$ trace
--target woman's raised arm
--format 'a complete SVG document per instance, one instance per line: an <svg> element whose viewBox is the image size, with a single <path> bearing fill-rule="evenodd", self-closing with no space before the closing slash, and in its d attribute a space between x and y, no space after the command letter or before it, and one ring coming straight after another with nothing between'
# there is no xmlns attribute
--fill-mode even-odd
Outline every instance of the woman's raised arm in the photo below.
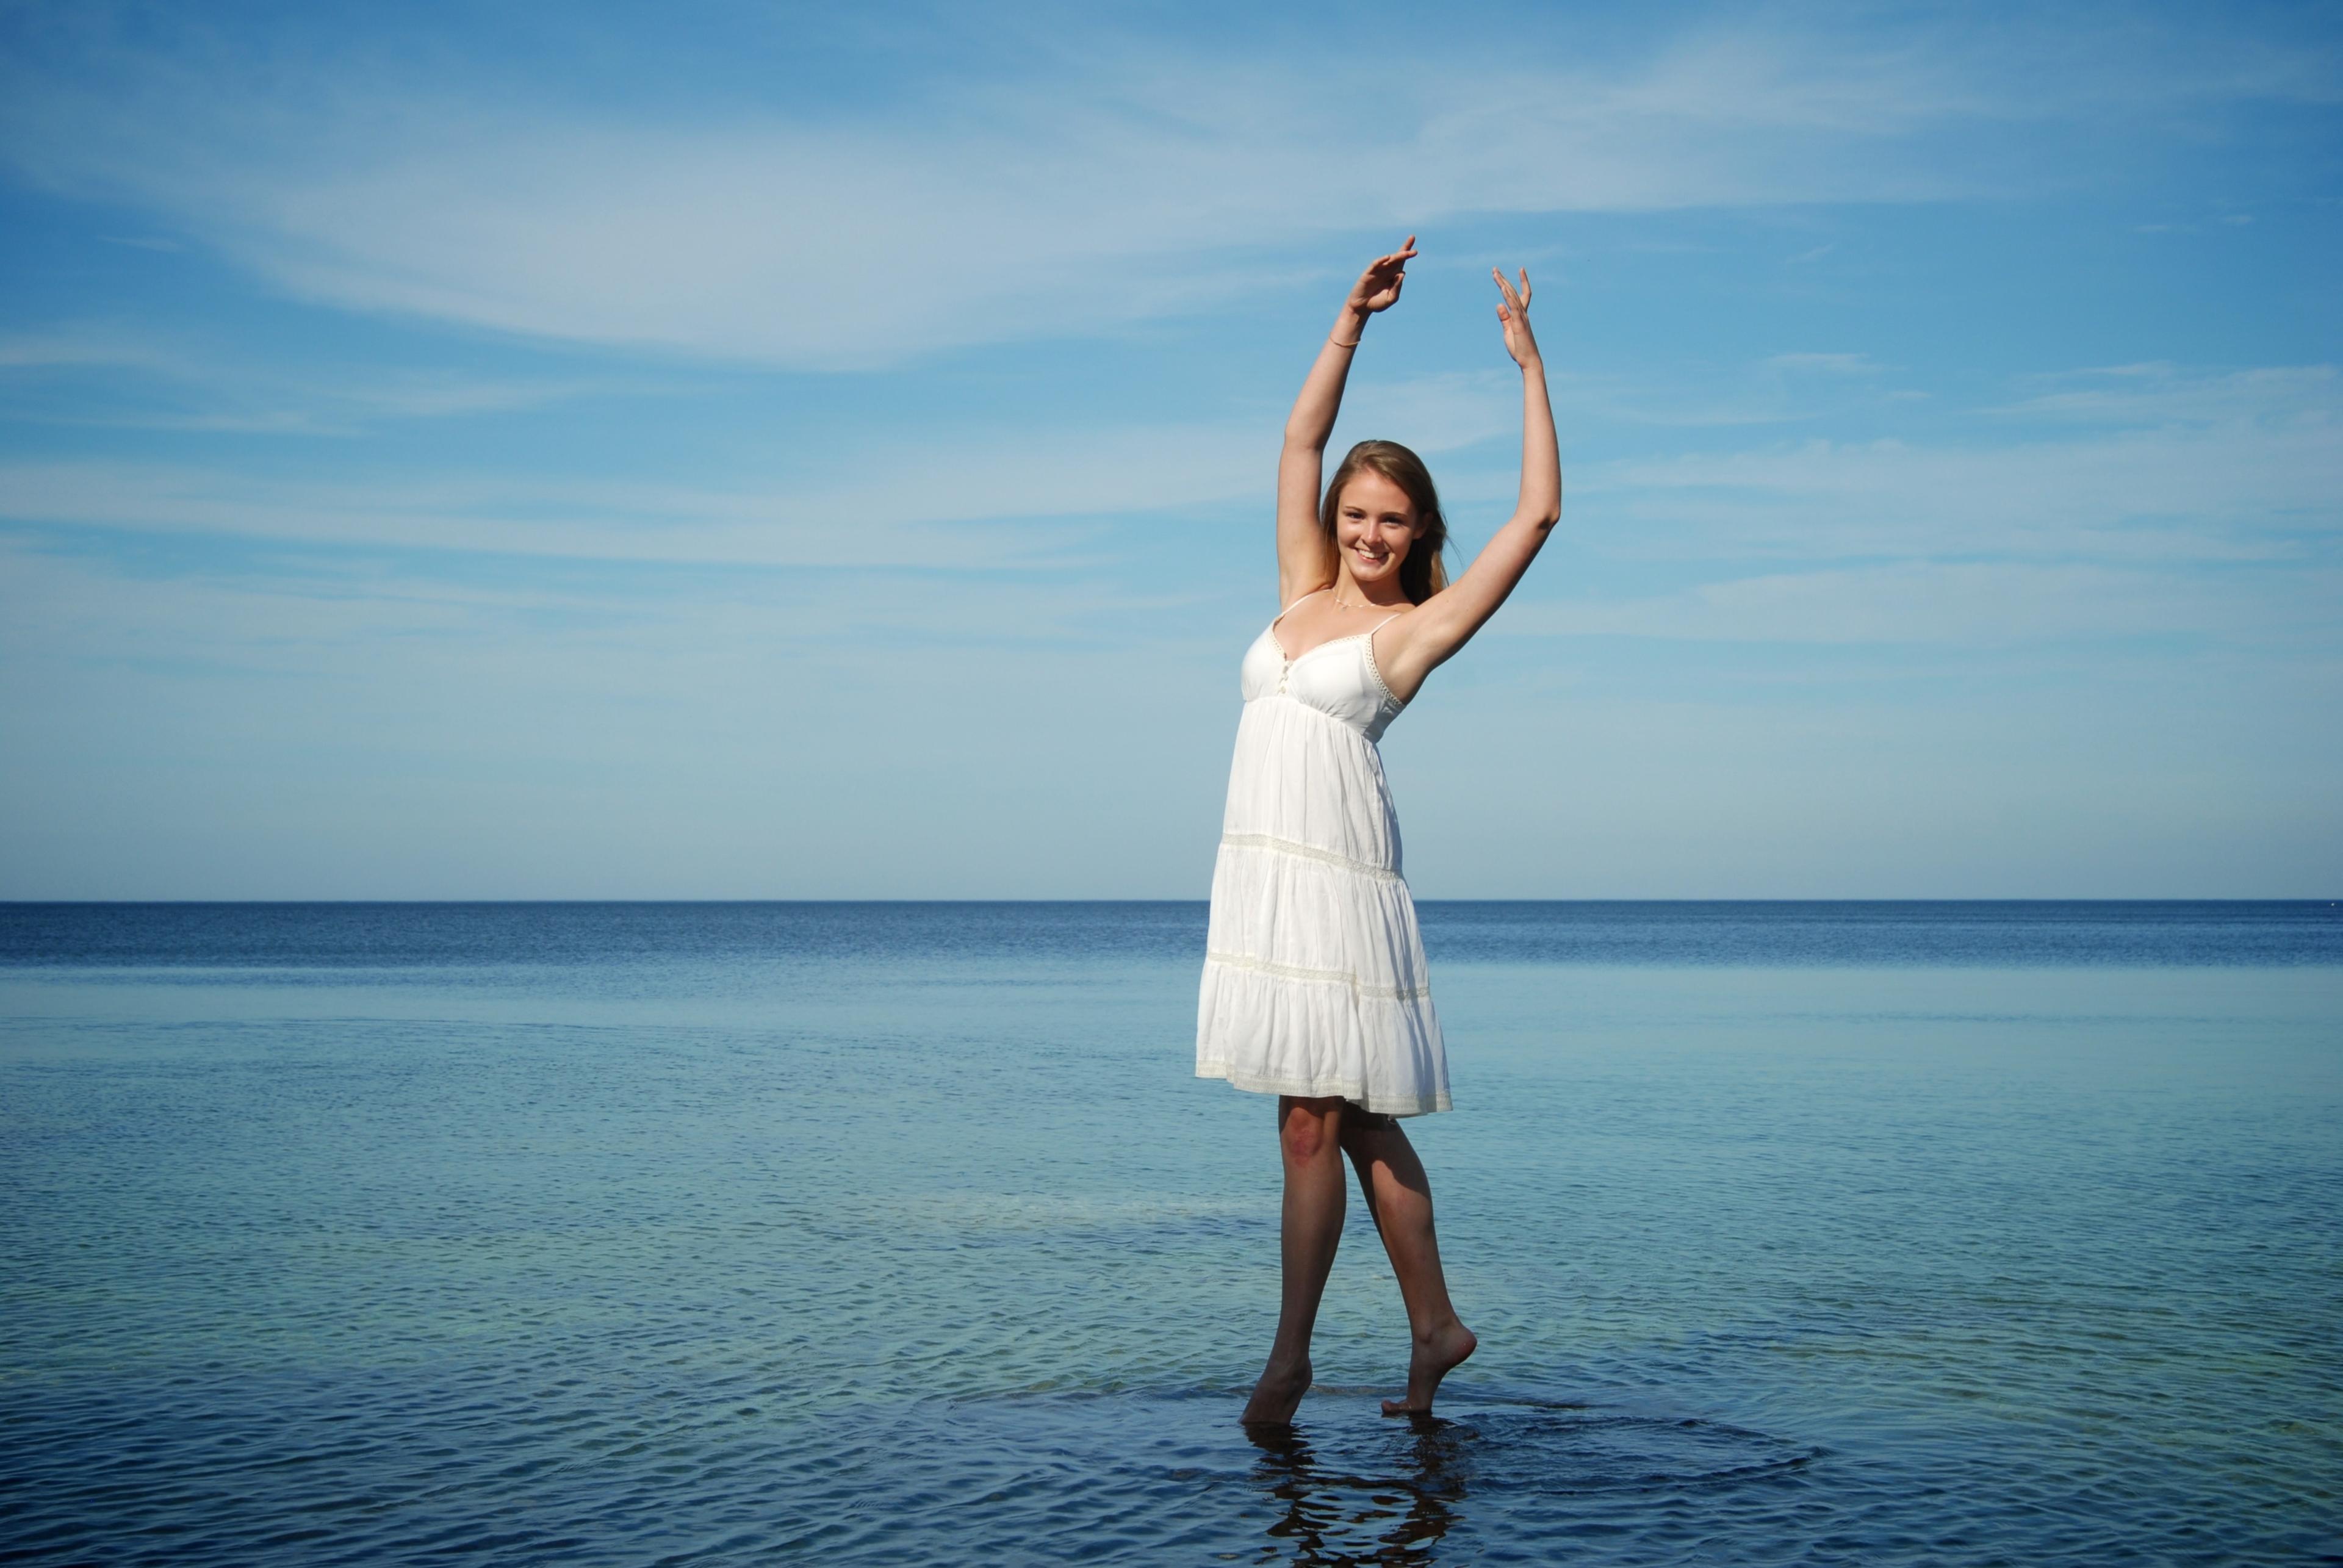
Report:
<svg viewBox="0 0 2343 1568"><path fill-rule="evenodd" d="M1324 544L1319 517L1323 451L1337 415L1353 356L1370 316L1389 307L1400 297L1405 263L1415 256L1413 234L1400 250L1372 261L1352 289L1301 390L1286 425L1279 470L1276 531L1281 608L1333 580L1333 566Z"/></svg>
<svg viewBox="0 0 2343 1568"><path fill-rule="evenodd" d="M1531 286L1523 269L1518 292L1498 271L1494 275L1503 300L1497 307L1505 347L1522 371L1523 381L1523 449L1516 509L1456 582L1393 624L1378 642L1378 665L1388 685L1403 700L1412 696L1431 671L1458 650L1503 604L1542 548L1560 516L1562 487L1557 439L1542 357L1527 318Z"/></svg>

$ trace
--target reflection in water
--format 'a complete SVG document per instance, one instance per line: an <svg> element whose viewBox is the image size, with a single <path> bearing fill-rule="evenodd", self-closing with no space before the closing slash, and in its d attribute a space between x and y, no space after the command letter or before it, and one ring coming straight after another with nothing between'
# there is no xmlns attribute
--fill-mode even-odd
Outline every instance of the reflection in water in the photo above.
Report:
<svg viewBox="0 0 2343 1568"><path fill-rule="evenodd" d="M1673 1504L1695 1516L1715 1518L1725 1494L1735 1494L1744 1519L1777 1523L1806 1491L1810 1468L1825 1450L1721 1422L1660 1412L1600 1409L1565 1399L1482 1394L1452 1407L1451 1415L1319 1426L1317 1442L1292 1428L1247 1430L1260 1455L1248 1479L1276 1513L1255 1560L1311 1565L1430 1563L1451 1532L1462 1532L1451 1549L1476 1550L1481 1531L1537 1498L1557 1505L1574 1497L1607 1511ZM1662 1546L1665 1530L1644 1537L1647 1545ZM1468 1493L1476 1501L1469 1521L1464 1505Z"/></svg>
<svg viewBox="0 0 2343 1568"><path fill-rule="evenodd" d="M1285 1560L1316 1568L1430 1563L1433 1549L1458 1519L1456 1505L1464 1500L1470 1429L1427 1414L1410 1418L1412 1438L1393 1456L1393 1475L1363 1476L1323 1467L1306 1437L1292 1427L1247 1429L1249 1437L1262 1452L1255 1478L1285 1511L1266 1531L1274 1542L1262 1550L1262 1561Z"/></svg>

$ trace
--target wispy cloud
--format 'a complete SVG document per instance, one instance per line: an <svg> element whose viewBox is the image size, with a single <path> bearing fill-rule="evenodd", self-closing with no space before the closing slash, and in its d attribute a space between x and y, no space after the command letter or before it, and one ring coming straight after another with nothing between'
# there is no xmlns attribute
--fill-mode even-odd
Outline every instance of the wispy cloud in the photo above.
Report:
<svg viewBox="0 0 2343 1568"><path fill-rule="evenodd" d="M1861 568L1765 574L1612 603L1539 606L1520 618L1511 629L1575 635L1615 635L1704 641L1806 644L1949 644L1979 648L2045 641L2184 637L2300 643L2306 635L2324 636L2335 603L2343 601L2343 569L2323 568L2216 576L2093 565L1922 560Z"/></svg>
<svg viewBox="0 0 2343 1568"><path fill-rule="evenodd" d="M1879 374L1880 368L1865 354L1836 352L1802 352L1774 355L1765 361L1767 367L1782 372L1829 376L1866 376Z"/></svg>
<svg viewBox="0 0 2343 1568"><path fill-rule="evenodd" d="M163 332L110 322L75 322L0 334L0 414L41 423L178 431L347 436L383 421L447 417L539 407L560 401L620 395L649 397L667 389L656 377L488 377L444 368L389 370L376 367L288 366Z"/></svg>
<svg viewBox="0 0 2343 1568"><path fill-rule="evenodd" d="M1987 647L2030 641L2184 636L2318 641L2331 637L2334 604L2343 601L2343 385L2325 365L2205 373L2157 363L2035 378L2056 389L1988 411L2015 438L1960 443L1827 442L1599 465L1577 482L1597 553L1692 566L1708 579L1669 589L1540 606L1522 619L1546 631L1776 643L1935 643ZM1753 574L1716 578L1717 564L1737 556L1783 563Z"/></svg>
<svg viewBox="0 0 2343 1568"><path fill-rule="evenodd" d="M300 295L360 308L407 312L511 332L831 367L877 365L953 346L1093 331L1212 304L1291 274L1280 249L1331 232L1393 229L1481 213L1620 211L1939 196L1966 190L2040 188L2048 161L1964 152L1963 129L2039 119L2045 113L1976 53L1924 35L1853 45L1822 32L1699 30L1592 65L1552 33L1530 35L1502 66L1478 47L1417 39L1406 51L1332 47L1307 66L1120 37L1077 27L1018 74L937 75L883 116L742 104L589 112L470 79L436 85L421 69L343 60L326 90L290 61L181 40L177 54L102 37L0 72L0 144L19 173L55 189L136 204ZM2301 91L2297 76L2255 61L2177 78L2167 66L2127 75L2111 100Z"/></svg>
<svg viewBox="0 0 2343 1568"><path fill-rule="evenodd" d="M2087 369L2032 378L2038 391L1990 411L2018 417L2128 426L2237 424L2325 427L2343 441L2343 386L2333 365L2271 367L2216 373L2195 372L2165 361Z"/></svg>
<svg viewBox="0 0 2343 1568"><path fill-rule="evenodd" d="M268 543L236 558L209 558L177 571L125 574L103 556L0 534L0 652L19 669L56 665L174 668L192 676L226 670L307 679L377 679L389 658L432 678L462 678L462 661L488 650L510 672L522 667L569 688L588 680L655 690L647 665L682 668L739 658L746 650L800 661L810 652L870 654L878 631L908 647L952 646L966 655L1002 643L1093 636L1101 614L1092 591L1067 579L995 582L976 600L958 582L925 574L905 578L884 595L842 595L789 573L680 572L653 584L626 571L453 573L383 551L337 552L294 543ZM598 667L590 678L577 670L581 659Z"/></svg>
<svg viewBox="0 0 2343 1568"><path fill-rule="evenodd" d="M0 891L139 894L1098 894L1202 891L1240 646L1267 616L1275 433L1309 347L1360 253L1416 227L1429 245L1409 302L1361 357L1336 441L1390 435L1430 454L1465 548L1513 502L1520 387L1495 346L1482 248L1536 276L1569 478L1564 531L1502 617L1393 739L1447 891L1581 891L1591 847L1622 893L1745 891L2268 891L2333 878L2334 726L2343 554L2343 375L2298 287L2333 213L2330 147L2343 79L2333 18L2293 8L1626 8L1495 0L1471 28L1407 7L1113 14L1059 0L1012 8L449 5L432 9L107 3L0 7L0 184L24 232L0 306ZM1540 800L1544 839L1453 839L1493 799ZM2144 777L2165 781L2155 832L2105 829ZM2039 851L2098 834L2086 874L2046 873ZM2153 242L2121 232L2137 218L2190 225L2200 237ZM2177 327L2141 300L2220 300ZM1554 811L1560 779L1595 809Z"/></svg>
<svg viewBox="0 0 2343 1568"><path fill-rule="evenodd" d="M289 478L223 463L194 465L129 458L0 461L0 519L25 525L224 535L345 548L368 546L591 559L785 566L891 567L980 573L1026 569L1083 549L1111 519L1209 508L1269 496L1275 474L1277 426L1267 420L1008 426L949 433L885 431L827 454L798 454L795 480L729 487L541 476L444 476L422 481L364 473L338 478ZM1363 389L1343 417L1342 440L1399 428L1420 451L1435 455L1493 438L1518 440L1519 381L1495 373L1469 373L1388 380ZM950 544L936 530L956 525L982 526L981 543ZM488 400L488 389L454 383L447 398Z"/></svg>
<svg viewBox="0 0 2343 1568"><path fill-rule="evenodd" d="M182 357L166 347L152 336L113 326L96 324L73 324L0 334L0 371L63 368L128 368L171 375L186 375L190 367Z"/></svg>
<svg viewBox="0 0 2343 1568"><path fill-rule="evenodd" d="M450 477L403 482L370 477L297 481L229 469L132 461L19 462L0 465L0 516L22 525L226 536L338 548L377 548L583 559L738 565L917 566L933 558L935 543L907 531L906 525L938 520L936 494L910 475L893 475L856 493L709 490L681 486ZM1031 541L993 535L981 564L995 568L1030 563ZM962 520L986 498L983 491L952 485L949 510ZM1054 498L1021 490L1012 498L1019 510L1079 498L1062 487Z"/></svg>
<svg viewBox="0 0 2343 1568"><path fill-rule="evenodd" d="M2342 386L2321 366L2205 374L2146 366L2079 373L2094 427L2058 434L2071 410L2056 401L2014 442L1958 447L1829 442L1601 465L1574 476L1568 528L1601 557L1676 561L1705 579L1660 590L1534 592L1506 618L1512 632L1816 645L1900 643L1993 647L2042 641L2183 636L2237 639L2320 636L2342 598L2343 424L2332 417ZM286 480L233 471L123 462L0 464L0 517L21 526L241 537L295 550L441 552L529 559L903 571L939 581L1044 572L1085 581L1089 613L1134 608L1133 589L1102 590L1096 573L1123 519L1223 508L1262 495L1272 453L1258 428L1227 424L1018 434L850 455L855 476L753 489L535 479ZM1348 425L1363 433L1392 424L1424 437L1427 452L1473 446L1509 428L1518 410L1503 377L1474 374L1392 383L1363 401ZM376 566L299 567L309 602L390 595L405 620L440 625L453 611L447 592L393 589ZM536 599L542 613L648 615L672 592L642 583L598 608L554 580L532 588L525 574L497 592L501 615ZM1015 618L953 618L949 591L914 596L945 608L930 631L985 641L1067 621L1067 604ZM1450 488L1480 500L1506 487L1501 465ZM1786 563L1752 575L1715 578L1716 563L1741 556ZM321 607L316 614L363 640L368 623ZM809 627L871 618L834 608L812 612ZM1822 356L1825 373L1861 372L1852 357Z"/></svg>
<svg viewBox="0 0 2343 1568"><path fill-rule="evenodd" d="M2087 373L2083 388L2045 394L2001 410L2030 417L2004 440L1958 443L1807 441L1790 446L1597 464L1579 476L1574 488L1617 514L1630 532L1623 548L1675 554L1743 553L1825 558L1939 555L2066 556L2105 559L2236 560L2299 554L2313 538L2333 542L2343 527L2343 385L2325 366L2192 375L2162 366L2123 374ZM2071 422L2104 427L2070 433L2054 428Z"/></svg>

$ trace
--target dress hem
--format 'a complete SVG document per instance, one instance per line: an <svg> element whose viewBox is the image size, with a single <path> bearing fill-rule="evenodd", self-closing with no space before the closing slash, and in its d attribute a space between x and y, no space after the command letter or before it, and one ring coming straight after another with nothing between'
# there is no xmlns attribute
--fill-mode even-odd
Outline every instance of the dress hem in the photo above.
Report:
<svg viewBox="0 0 2343 1568"><path fill-rule="evenodd" d="M1225 1080L1237 1089L1250 1092L1285 1095L1302 1098L1342 1098L1354 1102L1372 1113L1409 1117L1451 1111L1453 1108L1450 1097L1443 1091L1426 1097L1376 1096L1356 1081L1282 1079L1240 1072L1232 1064L1198 1062L1195 1071L1196 1078Z"/></svg>

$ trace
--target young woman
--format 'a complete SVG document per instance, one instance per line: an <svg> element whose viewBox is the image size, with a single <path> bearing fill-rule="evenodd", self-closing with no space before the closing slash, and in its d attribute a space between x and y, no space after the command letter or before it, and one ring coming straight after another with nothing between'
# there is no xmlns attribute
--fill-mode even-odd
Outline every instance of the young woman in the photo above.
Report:
<svg viewBox="0 0 2343 1568"><path fill-rule="evenodd" d="M1375 742L1427 678L1487 621L1520 579L1558 519L1562 484L1544 367L1526 316L1531 286L1496 276L1503 344L1523 375L1524 441L1515 511L1459 580L1448 584L1440 558L1446 529L1431 477L1415 454L1390 441L1364 441L1349 451L1320 498L1323 455L1353 357L1369 319L1397 301L1415 238L1400 250L1373 261L1352 289L1288 418L1280 466L1276 527L1281 612L1243 657L1243 708L1215 873L1200 1005L1197 1074L1277 1096L1283 1171L1282 1313L1268 1362L1242 1418L1248 1424L1288 1423L1311 1382L1310 1336L1342 1226L1347 1153L1399 1282L1413 1336L1405 1398L1383 1402L1386 1414L1429 1411L1442 1376L1473 1352L1476 1341L1451 1305L1439 1257L1428 1181L1397 1118L1450 1109L1444 1053L1411 897L1402 878L1399 832Z"/></svg>

